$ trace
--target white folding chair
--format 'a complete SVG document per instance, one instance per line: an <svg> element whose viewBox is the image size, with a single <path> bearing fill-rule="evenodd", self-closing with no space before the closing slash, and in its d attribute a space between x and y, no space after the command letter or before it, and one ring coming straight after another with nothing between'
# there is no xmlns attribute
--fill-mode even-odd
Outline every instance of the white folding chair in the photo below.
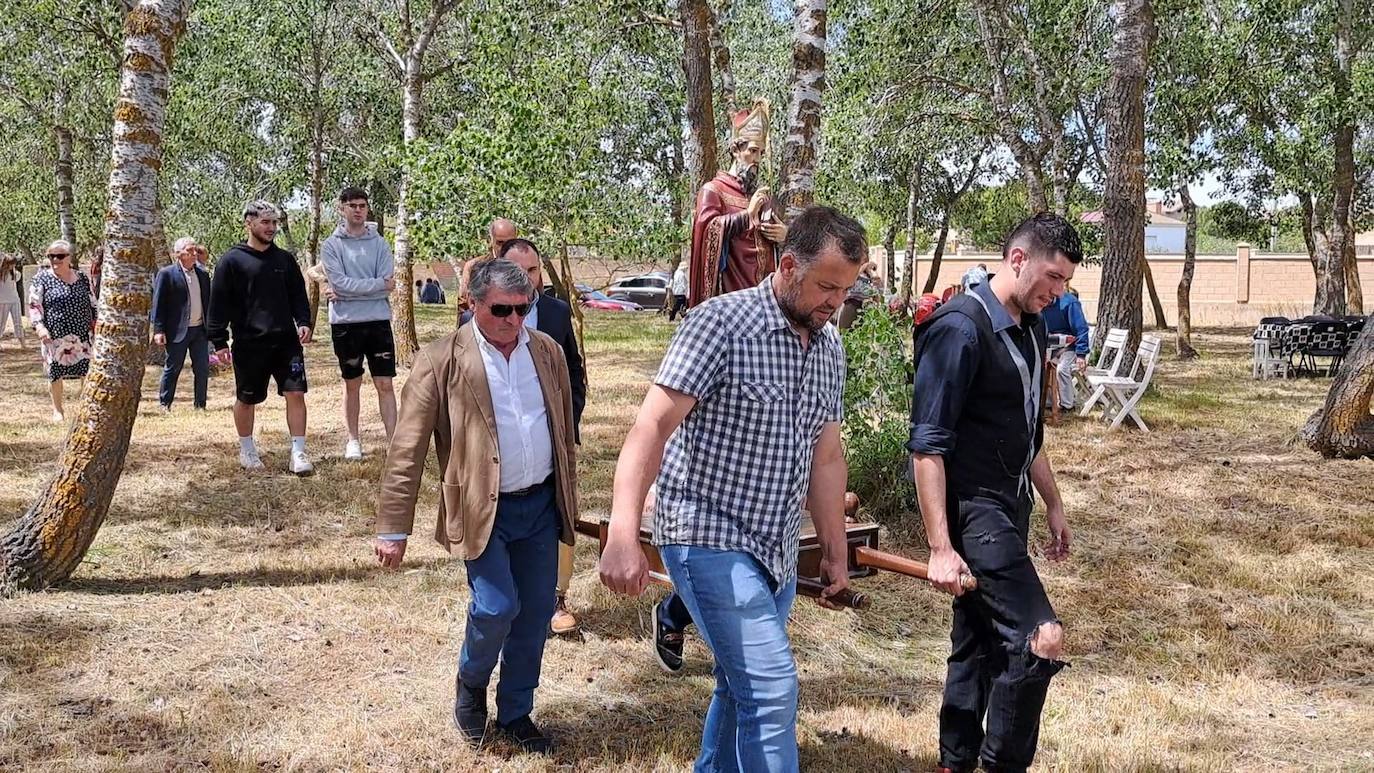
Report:
<svg viewBox="0 0 1374 773"><path fill-rule="evenodd" d="M1091 378L1091 382L1101 387L1108 398L1104 405L1104 421L1110 420L1110 429L1117 429L1127 417L1131 418L1144 433L1150 431L1136 409L1139 402L1149 387L1160 354L1161 339L1155 336L1144 336L1139 347L1129 376L1101 376Z"/></svg>
<svg viewBox="0 0 1374 773"><path fill-rule="evenodd" d="M1092 382L1092 377L1116 377L1124 360L1125 347L1128 336L1128 330L1113 327L1108 332L1095 363L1090 363L1086 371L1080 378L1090 393L1079 416L1087 417L1097 401L1104 397L1105 390Z"/></svg>

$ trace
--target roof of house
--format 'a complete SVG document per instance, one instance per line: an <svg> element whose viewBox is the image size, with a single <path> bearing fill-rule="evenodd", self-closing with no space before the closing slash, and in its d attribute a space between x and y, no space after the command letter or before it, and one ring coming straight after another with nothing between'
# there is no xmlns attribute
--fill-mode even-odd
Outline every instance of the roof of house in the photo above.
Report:
<svg viewBox="0 0 1374 773"><path fill-rule="evenodd" d="M1169 227L1185 227L1186 223L1168 215L1147 211L1146 214L1149 225ZM1100 210L1085 212L1079 217L1082 223L1100 224L1104 222L1104 213Z"/></svg>

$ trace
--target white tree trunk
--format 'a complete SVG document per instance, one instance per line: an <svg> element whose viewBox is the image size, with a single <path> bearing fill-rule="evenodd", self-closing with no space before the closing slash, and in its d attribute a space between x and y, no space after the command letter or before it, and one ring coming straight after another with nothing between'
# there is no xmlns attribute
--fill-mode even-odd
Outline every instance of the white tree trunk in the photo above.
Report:
<svg viewBox="0 0 1374 773"><path fill-rule="evenodd" d="M77 250L77 233L75 215L73 158L73 135L71 129L63 123L57 123L52 126L56 148L56 160L54 169L58 208L58 221L61 238L69 242Z"/></svg>
<svg viewBox="0 0 1374 773"><path fill-rule="evenodd" d="M189 0L143 0L126 16L120 85L114 115L102 287L86 398L63 445L56 475L8 535L0 540L0 591L41 588L65 580L79 564L104 519L123 469L141 391L148 340L148 310L153 271L168 259L159 206L158 189L173 53L189 9Z"/></svg>
<svg viewBox="0 0 1374 773"><path fill-rule="evenodd" d="M825 68L827 0L795 0L796 13L794 22L793 61L794 70L788 114L788 126L784 144L781 180L782 200L789 221L815 200L815 175L821 126L822 93L825 87Z"/></svg>
<svg viewBox="0 0 1374 773"><path fill-rule="evenodd" d="M395 287L392 294L393 320L393 334L398 362L409 365L419 347L414 315L414 300L412 295L413 275L409 241L409 172L403 163L398 190L397 219L394 228L394 241ZM419 75L422 57L408 56L403 91L403 141L407 148L419 138L422 103L422 83Z"/></svg>

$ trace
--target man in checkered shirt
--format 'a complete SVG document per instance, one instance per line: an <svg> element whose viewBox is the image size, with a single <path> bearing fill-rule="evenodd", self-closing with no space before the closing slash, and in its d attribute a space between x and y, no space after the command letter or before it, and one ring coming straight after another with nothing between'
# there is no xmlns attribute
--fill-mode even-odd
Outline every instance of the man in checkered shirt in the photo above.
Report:
<svg viewBox="0 0 1374 773"><path fill-rule="evenodd" d="M654 539L675 587L715 657L716 686L706 721L696 770L797 771L798 757L795 729L798 681L785 625L796 590L796 564L802 507L810 509L823 553L821 565L828 584L821 605L836 608L825 599L849 586L842 500L848 475L839 438L845 363L839 335L827 322L838 311L868 255L862 225L828 207L811 207L791 223L777 270L756 287L719 296L694 309L675 335L623 447L616 470L610 532L600 567L603 582L615 591L637 596L646 586L649 570L639 544L640 513L651 482L656 484Z"/></svg>

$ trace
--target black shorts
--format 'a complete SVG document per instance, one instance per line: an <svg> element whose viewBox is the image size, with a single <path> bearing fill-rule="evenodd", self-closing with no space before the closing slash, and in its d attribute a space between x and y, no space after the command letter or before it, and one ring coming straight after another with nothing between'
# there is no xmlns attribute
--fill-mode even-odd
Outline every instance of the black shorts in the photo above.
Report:
<svg viewBox="0 0 1374 773"><path fill-rule="evenodd" d="M255 405L266 400L269 379L276 381L279 396L287 392L307 392L307 385L303 349L296 338L281 338L234 343L231 350L237 399L246 404Z"/></svg>
<svg viewBox="0 0 1374 773"><path fill-rule="evenodd" d="M394 341L390 321L382 320L352 323L343 323L331 326L331 338L342 377L346 380L361 378L364 373L363 363L366 358L368 372L374 377L392 378L396 373Z"/></svg>

